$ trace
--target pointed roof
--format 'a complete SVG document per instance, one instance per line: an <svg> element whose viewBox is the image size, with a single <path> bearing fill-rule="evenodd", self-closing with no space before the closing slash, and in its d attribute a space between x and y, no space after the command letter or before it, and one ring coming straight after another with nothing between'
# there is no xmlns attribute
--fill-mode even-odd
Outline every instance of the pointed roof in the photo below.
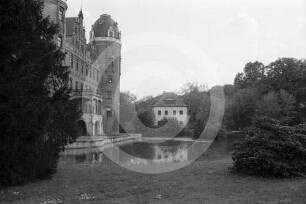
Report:
<svg viewBox="0 0 306 204"><path fill-rule="evenodd" d="M152 107L188 107L183 101L183 99L180 99L175 93L169 92L165 92L159 99L159 100L154 103Z"/></svg>
<svg viewBox="0 0 306 204"><path fill-rule="evenodd" d="M83 18L82 6L81 8L78 16L82 18Z"/></svg>

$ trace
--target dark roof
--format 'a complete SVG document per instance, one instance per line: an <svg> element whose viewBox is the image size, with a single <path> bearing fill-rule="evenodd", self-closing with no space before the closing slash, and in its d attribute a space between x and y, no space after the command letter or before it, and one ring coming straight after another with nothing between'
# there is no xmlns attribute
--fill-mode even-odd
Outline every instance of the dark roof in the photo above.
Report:
<svg viewBox="0 0 306 204"><path fill-rule="evenodd" d="M72 36L74 29L73 31L74 24L76 21L76 17L68 17L70 18L66 18L66 36Z"/></svg>
<svg viewBox="0 0 306 204"><path fill-rule="evenodd" d="M93 24L92 28L94 31L94 36L97 37L108 37L108 31L111 26L114 30L114 37L117 39L119 39L119 31L117 22L116 22L112 19L110 15L106 14L102 14L99 19L98 18L94 24Z"/></svg>
<svg viewBox="0 0 306 204"><path fill-rule="evenodd" d="M153 105L153 107L188 107L183 101L183 100L178 97L175 93L173 93L169 92L171 93L164 93Z"/></svg>

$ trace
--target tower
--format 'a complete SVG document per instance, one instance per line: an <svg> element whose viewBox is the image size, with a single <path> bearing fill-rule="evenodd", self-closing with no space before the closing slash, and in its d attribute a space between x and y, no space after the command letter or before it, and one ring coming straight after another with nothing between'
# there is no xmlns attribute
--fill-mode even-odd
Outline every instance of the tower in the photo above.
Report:
<svg viewBox="0 0 306 204"><path fill-rule="evenodd" d="M97 51L96 55L92 56L97 64L98 62L99 69L102 73L99 84L98 92L102 94L103 102L103 128L105 133L113 135L119 134L119 117L120 95L120 86L121 64L121 33L119 32L118 23L113 20L110 15L104 14L103 13L97 21L92 25L92 29L90 33L90 38L88 46Z"/></svg>
<svg viewBox="0 0 306 204"><path fill-rule="evenodd" d="M60 31L58 35L54 36L54 39L56 44L59 48L64 49L64 45L66 34L66 28L65 30L66 25L65 18L65 14L68 8L67 3L63 0L40 0L44 3L43 12L44 17L48 17L49 16L50 21L56 23L61 27Z"/></svg>

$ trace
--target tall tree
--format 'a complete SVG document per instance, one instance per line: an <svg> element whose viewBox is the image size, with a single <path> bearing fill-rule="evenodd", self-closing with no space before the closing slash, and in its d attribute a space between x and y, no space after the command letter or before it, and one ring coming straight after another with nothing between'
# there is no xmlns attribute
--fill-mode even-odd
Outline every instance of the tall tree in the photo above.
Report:
<svg viewBox="0 0 306 204"><path fill-rule="evenodd" d="M273 62L268 66L267 67L267 83L270 83L273 88L273 90L277 91L283 89L288 92L292 94L294 94L296 90L300 88L305 87L306 75L306 66L305 61L292 58L281 58Z"/></svg>
<svg viewBox="0 0 306 204"><path fill-rule="evenodd" d="M43 4L39 1L33 0L2 0L0 8L0 45L1 49L0 62L0 113L1 117L0 124L0 135L1 139L0 152L0 185L10 185L21 184L39 178L49 176L55 172L60 151L62 150L67 143L73 141L77 134L77 130L75 122L79 117L80 113L76 108L76 104L70 100L70 90L68 86L69 76L68 68L62 65L65 55L56 46L53 42L54 35L58 32L58 26L50 23L49 19L44 19L42 13L42 8Z"/></svg>
<svg viewBox="0 0 306 204"><path fill-rule="evenodd" d="M228 128L237 130L248 126L251 124L252 117L254 116L256 104L258 99L259 95L258 91L253 89L240 89L242 90L238 90L234 97L231 105L230 106L228 114L226 123Z"/></svg>
<svg viewBox="0 0 306 204"><path fill-rule="evenodd" d="M253 88L257 85L258 85L261 80L265 78L265 67L263 63L257 61L253 63L250 62L245 65L243 73L238 73L235 78L234 83L235 86L239 89Z"/></svg>
<svg viewBox="0 0 306 204"><path fill-rule="evenodd" d="M137 98L137 97L129 92L121 92L120 95L120 127L124 129L121 129L121 132L133 132L134 130L132 126L132 121L136 114L135 105Z"/></svg>
<svg viewBox="0 0 306 204"><path fill-rule="evenodd" d="M192 127L195 123L197 119L197 114L199 113L201 105L202 100L204 100L207 95L207 86L203 85L199 85L196 83L187 83L182 89L182 93L183 93L182 97L186 105L188 105L189 119L189 125Z"/></svg>
<svg viewBox="0 0 306 204"><path fill-rule="evenodd" d="M263 97L258 103L256 107L256 114L260 116L266 116L270 118L282 121L287 123L292 121L296 114L295 107L296 100L295 100L294 96L283 90L277 91L279 92L272 91L265 95Z"/></svg>

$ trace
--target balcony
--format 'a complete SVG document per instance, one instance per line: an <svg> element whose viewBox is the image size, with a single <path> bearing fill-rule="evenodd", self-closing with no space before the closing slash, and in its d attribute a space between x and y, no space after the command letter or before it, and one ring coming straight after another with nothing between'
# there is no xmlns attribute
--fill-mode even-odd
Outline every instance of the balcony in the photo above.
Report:
<svg viewBox="0 0 306 204"><path fill-rule="evenodd" d="M73 90L72 92L73 96L78 97L87 97L91 98L92 97L96 97L102 99L102 95L101 94L96 92L96 91L88 89L80 89L78 90Z"/></svg>

